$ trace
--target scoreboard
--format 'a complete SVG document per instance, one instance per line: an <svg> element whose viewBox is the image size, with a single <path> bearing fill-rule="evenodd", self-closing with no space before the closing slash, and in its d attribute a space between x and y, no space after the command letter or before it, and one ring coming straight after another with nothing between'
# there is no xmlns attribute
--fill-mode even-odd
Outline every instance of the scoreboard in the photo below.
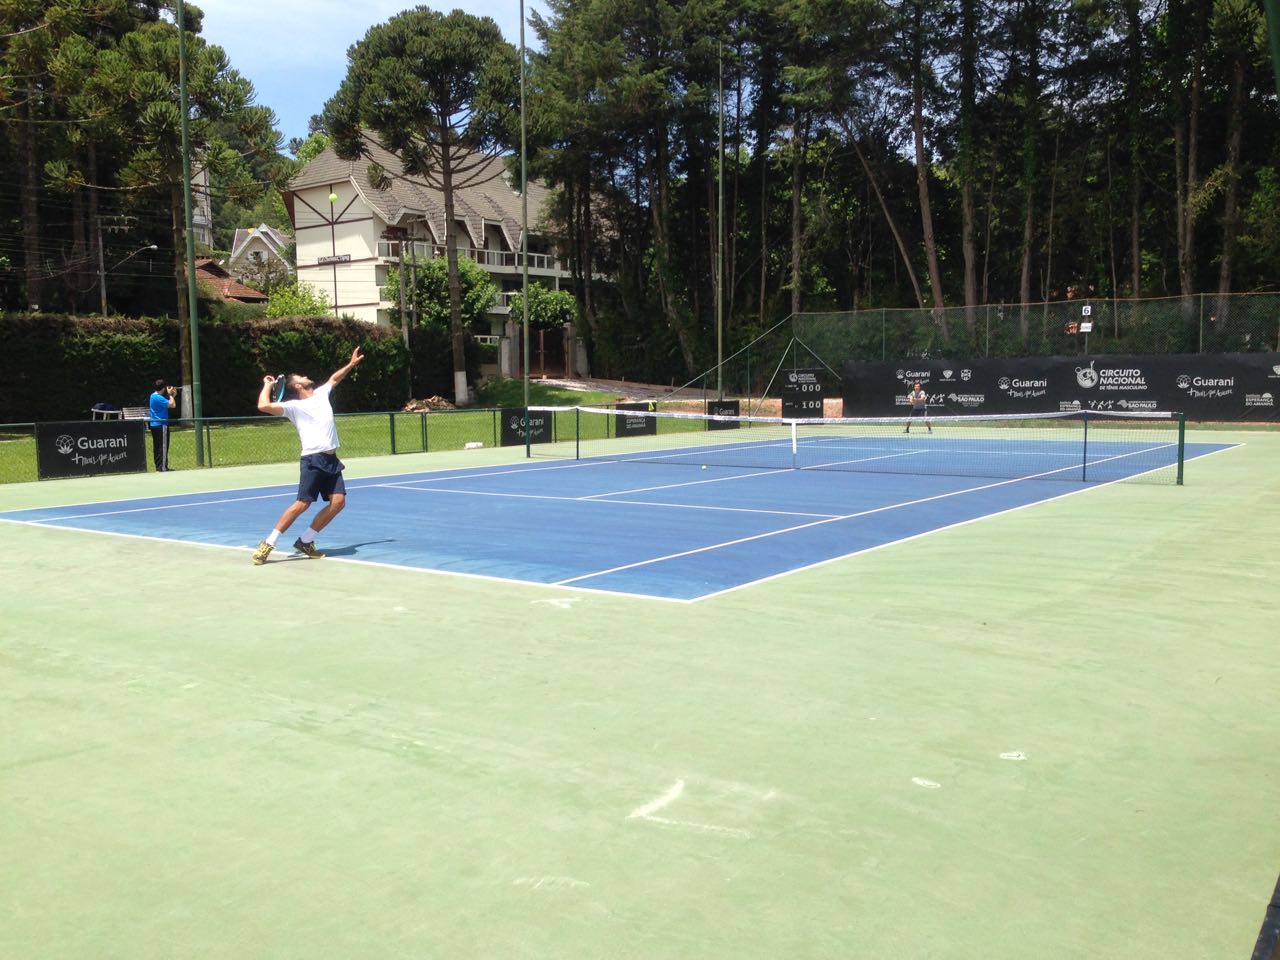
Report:
<svg viewBox="0 0 1280 960"><path fill-rule="evenodd" d="M824 399L821 368L786 370L782 387L782 418L789 419L821 418L824 413Z"/></svg>

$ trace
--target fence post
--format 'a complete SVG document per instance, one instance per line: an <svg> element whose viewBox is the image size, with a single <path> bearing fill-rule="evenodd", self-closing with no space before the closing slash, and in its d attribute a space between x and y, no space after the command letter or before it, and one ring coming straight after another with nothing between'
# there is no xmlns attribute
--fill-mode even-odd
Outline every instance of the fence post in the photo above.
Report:
<svg viewBox="0 0 1280 960"><path fill-rule="evenodd" d="M887 359L886 325L886 308L882 307L881 311L882 315L882 362Z"/></svg>
<svg viewBox="0 0 1280 960"><path fill-rule="evenodd" d="M420 413L421 423L421 437L422 449L423 453L428 452L428 439L427 416L425 412Z"/></svg>

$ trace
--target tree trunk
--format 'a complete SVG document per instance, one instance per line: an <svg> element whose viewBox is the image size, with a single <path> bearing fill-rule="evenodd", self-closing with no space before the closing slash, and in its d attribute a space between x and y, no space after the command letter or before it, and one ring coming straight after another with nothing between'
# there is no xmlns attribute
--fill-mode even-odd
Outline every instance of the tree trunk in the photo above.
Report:
<svg viewBox="0 0 1280 960"><path fill-rule="evenodd" d="M72 242L69 265L69 289L67 294L71 313L79 313L79 301L89 290L92 284L89 266L90 259L86 236L85 205L85 188L77 188L71 198L71 224Z"/></svg>
<svg viewBox="0 0 1280 960"><path fill-rule="evenodd" d="M193 383L192 345L188 305L188 287L186 269L185 222L183 188L181 182L170 184L170 200L174 257L174 275L178 322L180 330L180 358L185 410Z"/></svg>
<svg viewBox="0 0 1280 960"><path fill-rule="evenodd" d="M1027 5L1031 11L1027 28L1027 73L1024 85L1026 112L1023 135L1023 187L1024 213L1021 270L1019 292L1020 307L1019 318L1019 329L1024 345L1028 342L1029 334L1028 305L1031 298L1031 279L1033 248L1035 233L1035 185L1038 172L1040 74L1040 27L1037 7L1034 2Z"/></svg>
<svg viewBox="0 0 1280 960"><path fill-rule="evenodd" d="M849 140L852 144L868 179L868 183L875 195L893 237L913 289L918 307L924 308L923 295L907 249L904 241L882 192L856 137L850 135Z"/></svg>
<svg viewBox="0 0 1280 960"><path fill-rule="evenodd" d="M802 258L803 236L802 205L803 174L804 166L804 141L807 136L807 124L799 118L793 127L792 148L792 171L790 219L791 223L790 291L790 311L792 315L800 313L802 303Z"/></svg>
<svg viewBox="0 0 1280 960"><path fill-rule="evenodd" d="M976 330L977 283L976 276L975 215L973 192L976 168L977 138L976 132L977 42L978 9L976 0L961 0L960 105L959 169L961 190L962 235L961 240L964 276L965 325L971 339Z"/></svg>
<svg viewBox="0 0 1280 960"><path fill-rule="evenodd" d="M459 276L455 211L455 200L453 192L453 156L449 138L447 132L442 138L440 170L445 222L445 240L448 288L450 304L450 321L455 402L460 407L470 403L465 360L465 333L462 320L461 287Z"/></svg>
<svg viewBox="0 0 1280 960"><path fill-rule="evenodd" d="M1127 93L1130 181L1130 224L1131 296L1136 299L1141 296L1141 226L1142 212L1141 165L1142 160L1140 147L1143 80L1143 42L1140 0L1126 0L1127 35L1126 40L1127 66Z"/></svg>
<svg viewBox="0 0 1280 960"><path fill-rule="evenodd" d="M1200 185L1198 179L1198 150L1200 105L1202 97L1205 38L1209 0L1196 0L1190 55L1190 81L1185 129L1185 183L1182 206L1183 217L1180 223L1179 268L1180 291L1185 298L1195 294L1195 227L1199 212L1199 203L1196 195Z"/></svg>
<svg viewBox="0 0 1280 960"><path fill-rule="evenodd" d="M1046 262L1041 299L1047 301L1050 297L1050 293L1052 289L1052 271L1054 247L1053 242L1053 237L1056 197L1056 180L1058 172L1058 167L1060 143L1060 129L1055 134L1055 143L1051 173L1051 185L1046 230Z"/></svg>
<svg viewBox="0 0 1280 960"><path fill-rule="evenodd" d="M676 336L687 372L695 373L695 359L688 331L681 315L671 276L669 233L668 226L670 222L670 196L668 170L668 152L665 127L657 132L652 164L653 178L651 193L652 200L651 204L656 258L656 271L660 296L669 327Z"/></svg>
<svg viewBox="0 0 1280 960"><path fill-rule="evenodd" d="M36 92L29 84L26 90L26 122L20 124L23 159L21 167L21 215L23 230L25 293L27 307L32 310L43 307L43 294L44 264L42 264L38 189L39 182L36 135Z"/></svg>
<svg viewBox="0 0 1280 960"><path fill-rule="evenodd" d="M1225 295L1231 292L1233 258L1238 227L1238 199L1240 175L1240 161L1244 115L1244 92L1245 66L1242 56L1237 52L1232 59L1230 103L1228 122L1228 136L1227 175L1223 219L1223 232L1218 290L1220 294Z"/></svg>
<svg viewBox="0 0 1280 960"><path fill-rule="evenodd" d="M914 29L912 64L912 115L917 187L919 197L923 239L931 289L933 316L945 343L950 339L944 304L928 184L929 164L925 150L923 112L923 67L924 47L923 0L916 0L914 7Z"/></svg>

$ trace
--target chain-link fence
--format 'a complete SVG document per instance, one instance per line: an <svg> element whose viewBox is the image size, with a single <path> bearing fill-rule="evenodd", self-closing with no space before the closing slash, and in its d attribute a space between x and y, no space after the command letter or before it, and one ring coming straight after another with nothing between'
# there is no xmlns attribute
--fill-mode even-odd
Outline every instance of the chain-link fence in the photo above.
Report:
<svg viewBox="0 0 1280 960"><path fill-rule="evenodd" d="M1149 300L1084 299L1034 304L997 304L939 309L879 310L799 314L793 317L792 332L796 339L829 362L940 358L958 359L1128 353L1139 354L1264 352L1280 350L1280 294L1201 295Z"/></svg>
<svg viewBox="0 0 1280 960"><path fill-rule="evenodd" d="M946 358L953 360L1097 354L1182 354L1280 351L1280 294L1203 295L1142 301L1090 299L1019 305L1000 304L939 309L883 309L797 314L771 328L715 366L664 397L662 405L693 407L725 396L739 399L742 413L776 415L786 372L807 368L831 387L839 380L844 363Z"/></svg>

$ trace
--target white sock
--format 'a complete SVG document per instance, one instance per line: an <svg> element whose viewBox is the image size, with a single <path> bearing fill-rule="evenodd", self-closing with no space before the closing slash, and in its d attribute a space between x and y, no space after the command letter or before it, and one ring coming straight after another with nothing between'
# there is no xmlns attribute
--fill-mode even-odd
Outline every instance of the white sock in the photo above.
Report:
<svg viewBox="0 0 1280 960"><path fill-rule="evenodd" d="M301 542L309 544L314 542L318 536L318 532L312 528L310 526L300 537Z"/></svg>
<svg viewBox="0 0 1280 960"><path fill-rule="evenodd" d="M273 529L271 533L267 537L265 541L270 546L275 546L282 532L277 529Z"/></svg>

